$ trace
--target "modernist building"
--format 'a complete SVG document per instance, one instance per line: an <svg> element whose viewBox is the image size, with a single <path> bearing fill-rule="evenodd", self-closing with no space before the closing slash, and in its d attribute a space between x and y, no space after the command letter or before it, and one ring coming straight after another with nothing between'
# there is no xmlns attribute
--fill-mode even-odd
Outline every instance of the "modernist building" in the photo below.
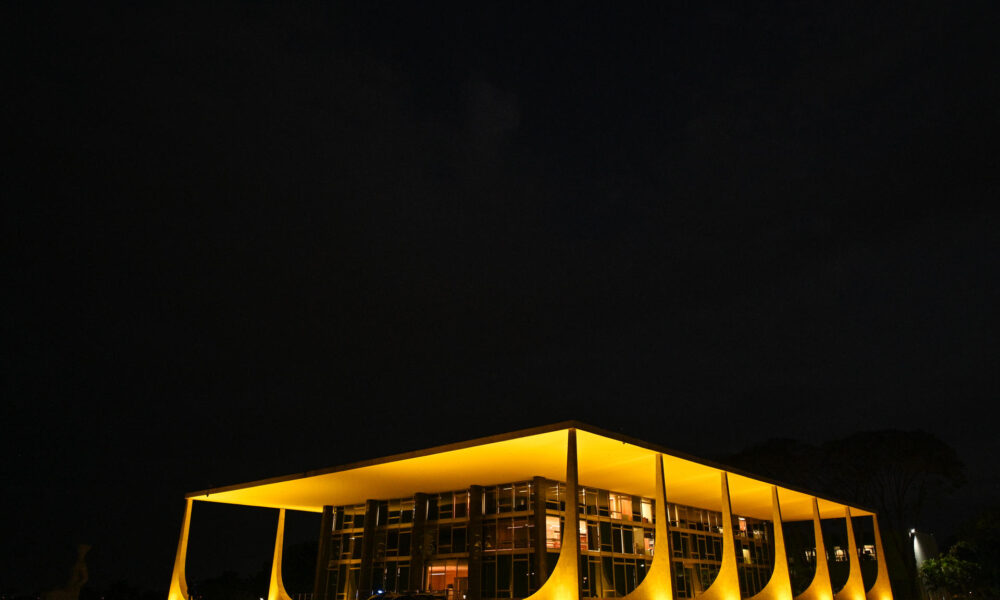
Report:
<svg viewBox="0 0 1000 600"><path fill-rule="evenodd" d="M447 600L578 600L588 598L741 600L892 600L875 513L580 423L568 422L359 463L188 494L168 600L188 600L185 576L186 549L193 502L208 501L278 509L278 526L268 600L289 600L280 577L285 510L309 511L322 514L313 600L363 600L378 592L428 592Z"/></svg>

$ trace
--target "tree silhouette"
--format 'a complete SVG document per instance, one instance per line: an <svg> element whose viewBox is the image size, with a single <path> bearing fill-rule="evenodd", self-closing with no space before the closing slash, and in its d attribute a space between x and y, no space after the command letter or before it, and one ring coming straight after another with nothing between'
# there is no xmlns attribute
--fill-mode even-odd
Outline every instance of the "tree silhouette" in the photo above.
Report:
<svg viewBox="0 0 1000 600"><path fill-rule="evenodd" d="M858 433L817 446L789 439L770 440L724 459L728 463L755 473L875 510L878 517L894 592L900 597L916 597L916 568L909 544L909 530L920 525L925 508L931 503L939 501L964 482L963 466L954 450L934 435L923 431L884 430Z"/></svg>

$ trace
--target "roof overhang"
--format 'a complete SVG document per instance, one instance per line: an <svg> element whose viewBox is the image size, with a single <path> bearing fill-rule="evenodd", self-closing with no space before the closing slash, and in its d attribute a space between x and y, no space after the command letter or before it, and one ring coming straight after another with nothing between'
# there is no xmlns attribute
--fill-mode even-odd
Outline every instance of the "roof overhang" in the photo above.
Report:
<svg viewBox="0 0 1000 600"><path fill-rule="evenodd" d="M812 519L812 494L808 492L581 423L572 421L330 468L190 493L186 497L197 500L314 512L321 512L324 505L360 504L366 500L406 497L420 491L429 493L462 489L472 485L487 485L526 480L539 476L561 481L566 477L567 430L577 429L579 483L583 487L594 487L654 498L654 468L656 454L663 454L666 494L669 502L720 510L720 472L728 473L733 513L756 518L771 520L771 485L777 485L783 520L790 521ZM843 518L847 504L819 497L818 502L821 518ZM851 505L852 517L874 514L869 510Z"/></svg>

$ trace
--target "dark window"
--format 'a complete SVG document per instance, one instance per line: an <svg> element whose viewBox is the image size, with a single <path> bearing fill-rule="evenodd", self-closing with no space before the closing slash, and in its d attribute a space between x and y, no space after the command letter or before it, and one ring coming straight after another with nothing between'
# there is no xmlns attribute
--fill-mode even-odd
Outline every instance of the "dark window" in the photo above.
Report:
<svg viewBox="0 0 1000 600"><path fill-rule="evenodd" d="M599 522L600 538L600 545L601 551L609 552L612 551L612 533L611 524L608 522Z"/></svg>
<svg viewBox="0 0 1000 600"><path fill-rule="evenodd" d="M509 596L510 592L512 565L512 556L501 554L497 556L497 592L499 596Z"/></svg>
<svg viewBox="0 0 1000 600"><path fill-rule="evenodd" d="M454 527L452 531L452 552L466 552L466 527Z"/></svg>
<svg viewBox="0 0 1000 600"><path fill-rule="evenodd" d="M513 509L513 486L500 486L497 499L498 507L498 512L502 513L511 512Z"/></svg>
<svg viewBox="0 0 1000 600"><path fill-rule="evenodd" d="M496 598L496 570L497 566L495 562L491 561L484 561L482 565L481 576L481 589L483 598Z"/></svg>
<svg viewBox="0 0 1000 600"><path fill-rule="evenodd" d="M616 590L618 596L623 596L628 593L627 582L625 574L625 564L614 564L615 591Z"/></svg>
<svg viewBox="0 0 1000 600"><path fill-rule="evenodd" d="M453 517L453 509L454 501L452 492L441 493L438 505L439 507L439 512L438 519L449 519Z"/></svg>
<svg viewBox="0 0 1000 600"><path fill-rule="evenodd" d="M519 558L513 562L513 596L516 598L524 598L529 595L530 572L529 563L526 559Z"/></svg>
<svg viewBox="0 0 1000 600"><path fill-rule="evenodd" d="M409 589L409 582L410 568L409 563L400 563L398 570L398 578L397 591L404 591Z"/></svg>
<svg viewBox="0 0 1000 600"><path fill-rule="evenodd" d="M452 530L451 526L443 525L439 527L438 538L438 553L446 553L451 552L451 534Z"/></svg>
<svg viewBox="0 0 1000 600"><path fill-rule="evenodd" d="M593 523L588 523L587 528L588 536L587 534L588 550L595 551L600 551L600 540L598 530L598 525Z"/></svg>
<svg viewBox="0 0 1000 600"><path fill-rule="evenodd" d="M387 531L386 544L385 553L390 556L398 554L399 544L399 530L395 529Z"/></svg>
<svg viewBox="0 0 1000 600"><path fill-rule="evenodd" d="M634 553L634 549L633 532L631 528L627 527L623 529L623 552L629 554Z"/></svg>

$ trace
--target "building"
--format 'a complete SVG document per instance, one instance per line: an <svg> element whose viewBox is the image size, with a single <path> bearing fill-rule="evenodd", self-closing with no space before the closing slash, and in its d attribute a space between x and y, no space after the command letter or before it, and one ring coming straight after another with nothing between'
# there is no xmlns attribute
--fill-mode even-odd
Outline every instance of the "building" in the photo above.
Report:
<svg viewBox="0 0 1000 600"><path fill-rule="evenodd" d="M285 510L309 511L322 514L313 600L363 600L378 592L429 592L448 600L577 600L589 598L741 600L892 600L875 513L578 422L567 422L342 466L188 494L168 600L188 600L184 571L193 502L218 502L278 509L278 525L268 600L289 600L280 577Z"/></svg>

